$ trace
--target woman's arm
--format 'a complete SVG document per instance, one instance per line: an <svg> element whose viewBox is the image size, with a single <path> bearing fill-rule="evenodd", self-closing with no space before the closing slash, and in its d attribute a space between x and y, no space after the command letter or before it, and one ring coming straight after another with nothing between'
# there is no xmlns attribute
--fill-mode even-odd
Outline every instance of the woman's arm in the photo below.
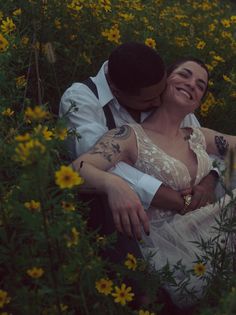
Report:
<svg viewBox="0 0 236 315"><path fill-rule="evenodd" d="M203 133L205 137L206 143L206 149L208 154L219 155L222 159L227 154L228 150L236 148L236 136L224 134L207 128L200 128Z"/></svg>
<svg viewBox="0 0 236 315"><path fill-rule="evenodd" d="M143 225L144 230L148 235L149 231L149 223L147 215L137 195L123 179L113 174L105 172L121 160L129 164L134 164L137 158L137 151L136 138L132 130L129 126L123 126L121 127L110 131L103 136L88 153L84 154L75 160L72 165L75 170L80 172L80 175L85 179L85 183L89 186L106 193L108 197L108 202L113 215L114 223L118 231L132 237L133 233L137 239L141 239L141 228Z"/></svg>
<svg viewBox="0 0 236 315"><path fill-rule="evenodd" d="M129 164L134 164L136 159L137 151L135 139L132 129L128 126L123 126L116 129L111 130L104 135L87 153L83 154L75 160L72 164L73 168L77 171L80 171L81 176L83 176L86 182L91 186L101 191L106 192L106 184L109 177L109 173L103 172L108 170L120 161L125 162Z"/></svg>

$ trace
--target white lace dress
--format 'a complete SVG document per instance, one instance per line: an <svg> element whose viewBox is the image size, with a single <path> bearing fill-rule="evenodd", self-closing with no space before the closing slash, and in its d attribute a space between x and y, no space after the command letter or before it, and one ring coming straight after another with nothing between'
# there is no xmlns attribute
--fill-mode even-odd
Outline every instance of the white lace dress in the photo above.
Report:
<svg viewBox="0 0 236 315"><path fill-rule="evenodd" d="M156 270L162 269L168 261L170 266L174 266L177 262L181 260L186 269L192 269L197 260L195 254L202 255L201 251L193 241L207 240L218 232L211 227L216 226L215 216L219 215L221 205L228 203L231 200L227 195L214 205L209 205L188 213L184 216L172 211L167 211L150 207L147 211L150 222L150 236L146 236L144 232L139 246L144 257L152 257L150 261ZM167 154L160 148L151 141L140 125L131 123L130 127L134 130L137 140L138 156L135 167L143 172L155 177L168 186L176 190L181 190L190 187L191 178L188 169L185 164ZM188 142L191 149L196 154L198 165L197 173L194 185L199 183L203 177L207 175L212 168L212 163L206 151L206 145L204 136L199 128L194 128ZM176 292L176 287L166 286L171 296L174 303L182 307L187 306L194 302L191 298L183 299L180 293ZM196 276L191 276L188 290L195 289L197 297L201 297L204 280ZM175 278L177 282L183 281L185 276L183 272L175 272ZM222 244L224 240L222 235Z"/></svg>

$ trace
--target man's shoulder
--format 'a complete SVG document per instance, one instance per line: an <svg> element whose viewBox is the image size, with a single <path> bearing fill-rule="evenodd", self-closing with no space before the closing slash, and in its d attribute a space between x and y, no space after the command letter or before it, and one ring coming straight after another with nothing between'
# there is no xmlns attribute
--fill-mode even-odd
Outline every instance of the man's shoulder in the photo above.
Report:
<svg viewBox="0 0 236 315"><path fill-rule="evenodd" d="M62 99L62 101L69 98L70 99L75 99L79 98L80 99L90 99L92 98L93 100L97 99L92 90L85 84L82 83L84 82L76 82L71 85L71 86L67 88L63 94Z"/></svg>
<svg viewBox="0 0 236 315"><path fill-rule="evenodd" d="M66 89L65 93L77 93L82 91L83 92L89 91L88 87L84 84L82 83L84 82L75 82L70 85L72 86L70 86Z"/></svg>

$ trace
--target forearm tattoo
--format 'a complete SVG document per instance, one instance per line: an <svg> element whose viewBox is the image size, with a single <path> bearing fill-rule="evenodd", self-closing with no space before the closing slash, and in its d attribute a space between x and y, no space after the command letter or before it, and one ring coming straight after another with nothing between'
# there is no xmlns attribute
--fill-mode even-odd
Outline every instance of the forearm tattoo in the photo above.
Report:
<svg viewBox="0 0 236 315"><path fill-rule="evenodd" d="M104 140L100 141L99 140L89 153L92 154L99 154L103 156L107 161L112 162L112 160L116 155L121 153L121 151L120 144L114 139L124 140L128 138L130 136L131 132L130 127L126 126L122 126L121 128L115 129L113 133L106 136Z"/></svg>
<svg viewBox="0 0 236 315"><path fill-rule="evenodd" d="M226 139L225 140L223 136L215 136L215 143L219 153L221 156L225 156L228 150L229 144Z"/></svg>

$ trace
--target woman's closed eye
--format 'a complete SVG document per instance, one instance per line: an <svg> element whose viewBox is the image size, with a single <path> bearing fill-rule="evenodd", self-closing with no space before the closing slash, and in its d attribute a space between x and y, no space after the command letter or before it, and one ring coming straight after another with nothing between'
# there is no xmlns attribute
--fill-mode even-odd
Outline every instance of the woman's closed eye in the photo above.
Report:
<svg viewBox="0 0 236 315"><path fill-rule="evenodd" d="M190 75L186 72L179 72L178 74L183 77L186 78L190 77L188 76Z"/></svg>
<svg viewBox="0 0 236 315"><path fill-rule="evenodd" d="M197 84L197 87L201 90L199 91L204 91L205 90L205 86L204 86L201 84Z"/></svg>

